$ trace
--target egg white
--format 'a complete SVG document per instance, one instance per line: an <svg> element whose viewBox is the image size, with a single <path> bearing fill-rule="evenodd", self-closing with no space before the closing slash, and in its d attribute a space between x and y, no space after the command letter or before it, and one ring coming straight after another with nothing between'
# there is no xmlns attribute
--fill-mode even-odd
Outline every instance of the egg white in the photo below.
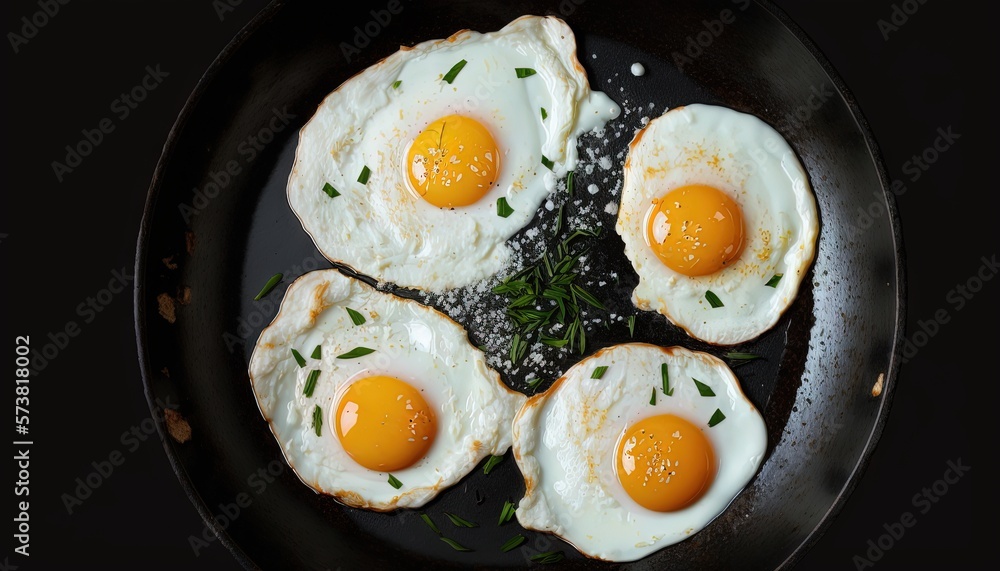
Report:
<svg viewBox="0 0 1000 571"><path fill-rule="evenodd" d="M664 348L635 342L606 348L576 364L545 393L530 398L513 422L513 451L526 483L526 492L515 514L524 528L553 532L588 556L611 561L633 561L681 540L700 530L723 511L755 474L766 452L766 429L762 417L742 392L732 371L718 358L679 347ZM644 508L629 497L614 473L616 446L625 428L644 417L673 413L702 428L714 450L719 471L703 496L686 508L673 512L657 512ZM662 393L661 364L667 363L672 397ZM692 377L714 389L715 397L701 397ZM711 428L707 425L717 408L726 418ZM598 366L608 366L600 380L591 377ZM656 391L656 405L649 405L652 390Z"/></svg>
<svg viewBox="0 0 1000 571"><path fill-rule="evenodd" d="M347 505L383 511L401 507L419 507L467 474L488 454L502 455L511 444L510 421L527 397L504 386L496 372L487 366L483 353L469 343L465 330L445 315L418 303L378 291L335 270L319 270L304 275L289 286L277 316L261 334L250 361L249 372L258 404L287 460L302 481L317 491L332 495ZM392 473L403 485L398 491L387 482L388 474L364 468L348 456L335 433L336 397L348 382L372 375L392 375L416 387L436 413L438 433L427 454L413 466ZM322 370L311 398L302 393L309 371L318 368ZM336 358L360 346L375 349L374 353L354 359ZM316 436L311 414L317 404L322 410L321 436ZM349 307L365 316L366 323L355 326L345 308ZM290 352L295 347L308 363L300 368ZM321 345L321 360L309 358L315 346Z"/></svg>
<svg viewBox="0 0 1000 571"><path fill-rule="evenodd" d="M758 118L723 107L698 104L675 108L649 123L631 142L625 166L622 198L615 229L625 242L625 252L640 278L632 299L639 309L658 311L693 336L710 343L729 345L753 339L772 327L791 303L813 259L819 226L814 198L807 175L793 150L778 132ZM740 259L714 274L690 278L664 265L645 241L645 217L653 200L678 187L694 184L715 186L735 199L743 213L746 244ZM725 306L713 309L704 296L709 289L718 296ZM765 285L776 274L784 274L775 288Z"/></svg>
<svg viewBox="0 0 1000 571"><path fill-rule="evenodd" d="M289 203L320 251L329 259L349 265L359 271L399 285L435 291L463 286L496 273L511 256L505 241L531 220L545 195L555 187L556 181L577 163L576 137L601 125L621 112L616 104L600 92L592 92L576 55L576 43L571 29L559 18L524 16L495 32L483 34L465 30L443 40L428 41L399 51L349 79L326 98L302 131L287 189ZM415 196L408 187L405 156L410 142L434 120L455 113L474 117L491 132L500 150L500 175L495 186L479 202L464 208L439 208ZM497 199L504 196L514 212L508 217L497 216ZM450 85L442 79L461 59L468 62ZM530 77L518 78L514 68L530 68L538 72ZM321 188L329 182L341 195L331 199ZM371 172L367 185L357 181L365 165ZM542 164L543 155L555 163L551 171Z"/></svg>

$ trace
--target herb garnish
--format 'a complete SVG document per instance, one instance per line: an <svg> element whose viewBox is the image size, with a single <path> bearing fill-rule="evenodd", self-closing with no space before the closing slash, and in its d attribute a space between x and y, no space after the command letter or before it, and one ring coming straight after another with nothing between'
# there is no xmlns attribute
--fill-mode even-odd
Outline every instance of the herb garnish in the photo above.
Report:
<svg viewBox="0 0 1000 571"><path fill-rule="evenodd" d="M692 379L696 385L701 396L704 397L711 397L716 395L710 386L701 382L696 379L692 378Z"/></svg>
<svg viewBox="0 0 1000 571"><path fill-rule="evenodd" d="M391 474L388 474L388 478L387 480L390 485L396 489L400 489L403 485L401 481L400 481Z"/></svg>
<svg viewBox="0 0 1000 571"><path fill-rule="evenodd" d="M330 198L334 198L341 195L337 190L329 183L325 183L322 189Z"/></svg>
<svg viewBox="0 0 1000 571"><path fill-rule="evenodd" d="M774 274L770 279L764 286L775 288L780 281L784 274Z"/></svg>
<svg viewBox="0 0 1000 571"><path fill-rule="evenodd" d="M506 199L506 197L499 197L497 200L497 215L501 217L506 218L515 211L513 209L509 204Z"/></svg>
<svg viewBox="0 0 1000 571"><path fill-rule="evenodd" d="M529 68L515 68L516 78L524 78L537 74L536 70Z"/></svg>
<svg viewBox="0 0 1000 571"><path fill-rule="evenodd" d="M356 358L370 354L375 352L376 350L365 347L357 347L346 353L337 356L338 359L351 359Z"/></svg>
<svg viewBox="0 0 1000 571"><path fill-rule="evenodd" d="M268 294L283 278L283 274L277 273L270 278L263 287L258 294L254 297L254 301L258 301Z"/></svg>
<svg viewBox="0 0 1000 571"><path fill-rule="evenodd" d="M601 379L607 370L609 366L597 366L593 371L591 377L593 379Z"/></svg>
<svg viewBox="0 0 1000 571"><path fill-rule="evenodd" d="M459 73L465 66L468 62L464 59L454 65L449 71L443 78L444 81L452 85L452 83Z"/></svg>
<svg viewBox="0 0 1000 571"><path fill-rule="evenodd" d="M305 359L302 356L296 349L292 348L291 351L293 357L300 368L305 367L306 363Z"/></svg>
<svg viewBox="0 0 1000 571"><path fill-rule="evenodd" d="M489 459L486 462L483 469L484 474L488 475L493 468L498 464L503 461L504 457L502 456L491 455Z"/></svg>
<svg viewBox="0 0 1000 571"><path fill-rule="evenodd" d="M525 536L521 534L518 534L503 544L500 549L503 552L508 552L519 546L525 542L526 540Z"/></svg>
<svg viewBox="0 0 1000 571"><path fill-rule="evenodd" d="M720 409L717 409L709 421L708 426L713 427L720 423L727 417L722 413Z"/></svg>
<svg viewBox="0 0 1000 571"><path fill-rule="evenodd" d="M711 290L707 290L704 298L708 301L712 308L716 308L723 307L724 305L717 295L713 292Z"/></svg>
<svg viewBox="0 0 1000 571"><path fill-rule="evenodd" d="M362 314L351 308L347 307L346 310L350 317L352 321L356 326L364 324L366 322L366 318Z"/></svg>
<svg viewBox="0 0 1000 571"><path fill-rule="evenodd" d="M665 362L661 366L662 390L666 396L672 396L674 391L669 385L669 379L668 366Z"/></svg>
<svg viewBox="0 0 1000 571"><path fill-rule="evenodd" d="M321 436L322 420L322 410L317 404L314 408L312 417L313 421L313 425L315 433L318 437Z"/></svg>

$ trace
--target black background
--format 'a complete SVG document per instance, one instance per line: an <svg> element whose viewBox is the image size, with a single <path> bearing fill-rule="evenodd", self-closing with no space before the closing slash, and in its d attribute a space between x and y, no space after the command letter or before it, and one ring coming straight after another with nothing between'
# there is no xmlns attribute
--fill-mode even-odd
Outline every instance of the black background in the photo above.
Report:
<svg viewBox="0 0 1000 571"><path fill-rule="evenodd" d="M210 0L76 1L63 6L25 45L2 47L5 73L5 185L0 213L0 255L3 271L3 339L10 344L16 335L29 335L36 350L73 320L81 330L31 382L31 558L14 554L11 523L0 560L26 569L62 567L227 569L238 566L223 546L214 543L196 558L186 540L203 526L170 468L157 434L130 452L120 437L149 417L136 362L131 283L87 323L76 307L109 285L116 271L131 275L139 224L149 181L169 129L200 76L229 41L266 3L260 0L244 0L220 16ZM850 569L889 525L909 510L918 521L873 565L878 569L905 569L920 566L974 567L973 551L995 522L981 517L992 512L996 492L988 489L994 443L979 449L971 443L978 430L996 436L995 416L975 410L994 392L998 280L990 281L960 311L946 296L976 273L983 262L999 253L996 182L984 176L997 161L996 99L988 97L996 72L993 14L934 0L894 3L916 12L885 40L877 22L893 17L893 1L815 2L783 0L778 2L826 54L854 94L881 147L890 178L904 181L907 191L897 199L907 254L909 339L942 308L950 317L902 369L888 424L865 475L845 507L797 568ZM50 166L104 117L115 117L110 103L142 80L146 66L157 66L169 74L126 119L113 118L115 129L61 184ZM60 497L117 449L125 457L88 500L69 515ZM927 513L920 514L910 498L942 477L948 460L972 467ZM939 127L962 136L915 182L903 164L933 144ZM20 33L25 18L40 10L37 1L5 2L3 31ZM984 528L972 520L976 515L990 524Z"/></svg>

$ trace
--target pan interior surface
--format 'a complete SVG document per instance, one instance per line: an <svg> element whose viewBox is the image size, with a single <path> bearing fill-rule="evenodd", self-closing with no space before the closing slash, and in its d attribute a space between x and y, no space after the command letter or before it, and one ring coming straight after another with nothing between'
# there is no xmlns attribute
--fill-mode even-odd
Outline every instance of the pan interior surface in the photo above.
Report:
<svg viewBox="0 0 1000 571"><path fill-rule="evenodd" d="M836 510L862 470L884 423L894 384L903 307L902 260L894 204L885 197L885 176L870 132L839 80L775 8L743 2L659 3L565 0L553 3L444 1L389 3L394 7L277 2L264 11L215 62L182 112L154 176L141 232L137 262L136 323L145 387L150 401L176 402L192 428L193 440L181 445L165 439L172 463L194 504L243 565L267 568L350 568L406 560L414 568L517 567L530 565L531 554L563 550L565 568L605 569L609 564L584 558L556 537L522 530L514 521L500 528L494 524L506 500L518 502L525 486L510 454L487 475L479 468L422 509L383 514L347 508L303 485L287 465L256 404L246 369L259 332L274 318L284 287L301 274L332 265L320 255L287 204L285 188L299 133L325 95L359 71L406 45L448 36L462 28L492 32L523 14L558 15L577 35L578 55L594 89L604 91L628 112L608 131L605 152L615 163L610 170L577 177L578 188L620 176L624 152L643 116L653 119L669 108L691 103L720 104L759 117L779 131L800 156L816 195L821 224L816 259L794 303L770 332L737 348L764 357L733 369L768 426L768 453L759 473L721 516L691 538L619 569L774 568L789 564ZM678 345L720 356L732 349L699 343L651 312L638 312L633 335L623 326L596 329L588 338L587 354L616 343L643 341L663 346ZM603 293L612 309L632 314L630 294L637 282L608 213L591 261L620 275L620 281ZM883 202L882 217L862 229L856 222L857 210L871 204L874 196ZM420 520L426 512L448 536L474 551L456 552ZM270 296L252 301L265 280L280 271L285 278ZM250 499L237 518L213 519L239 496ZM523 547L504 553L498 547L519 532L528 536ZM481 524L471 529L450 526L445 511ZM581 358L573 353L558 364L564 370ZM873 397L872 386L884 374L882 393ZM636 61L646 69L641 77L629 71ZM524 377L503 379L523 389ZM468 327L474 345L480 331Z"/></svg>

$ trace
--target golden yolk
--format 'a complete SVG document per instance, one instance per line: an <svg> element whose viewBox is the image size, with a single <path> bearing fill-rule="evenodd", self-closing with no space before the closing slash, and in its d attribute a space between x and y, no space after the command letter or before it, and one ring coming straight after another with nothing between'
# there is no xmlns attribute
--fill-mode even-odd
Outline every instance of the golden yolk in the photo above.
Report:
<svg viewBox="0 0 1000 571"><path fill-rule="evenodd" d="M646 241L660 260L671 269L687 276L700 276L715 273L740 257L744 244L744 226L742 213L738 204L725 193L713 187L697 184L676 188L654 202L646 217Z"/></svg>
<svg viewBox="0 0 1000 571"><path fill-rule="evenodd" d="M671 414L664 414L643 419L627 429L616 447L616 470L619 481L630 497L643 507L658 512L676 511L686 507L699 498L712 482L716 471L714 454L710 444L700 429L686 420Z"/></svg>
<svg viewBox="0 0 1000 571"><path fill-rule="evenodd" d="M387 376L373 376L361 379L351 384L340 399L335 420L337 436L348 454L361 465L372 470L386 472L403 469L412 465L424 456L433 442L437 431L435 413L417 390L407 383L396 378Z"/></svg>
<svg viewBox="0 0 1000 571"><path fill-rule="evenodd" d="M449 115L433 122L415 138L408 151L407 162L408 176L412 190L433 205L440 207L459 207L473 204L482 198L495 183L499 175L500 163L500 152L490 132L479 122L468 117L457 115Z"/></svg>

